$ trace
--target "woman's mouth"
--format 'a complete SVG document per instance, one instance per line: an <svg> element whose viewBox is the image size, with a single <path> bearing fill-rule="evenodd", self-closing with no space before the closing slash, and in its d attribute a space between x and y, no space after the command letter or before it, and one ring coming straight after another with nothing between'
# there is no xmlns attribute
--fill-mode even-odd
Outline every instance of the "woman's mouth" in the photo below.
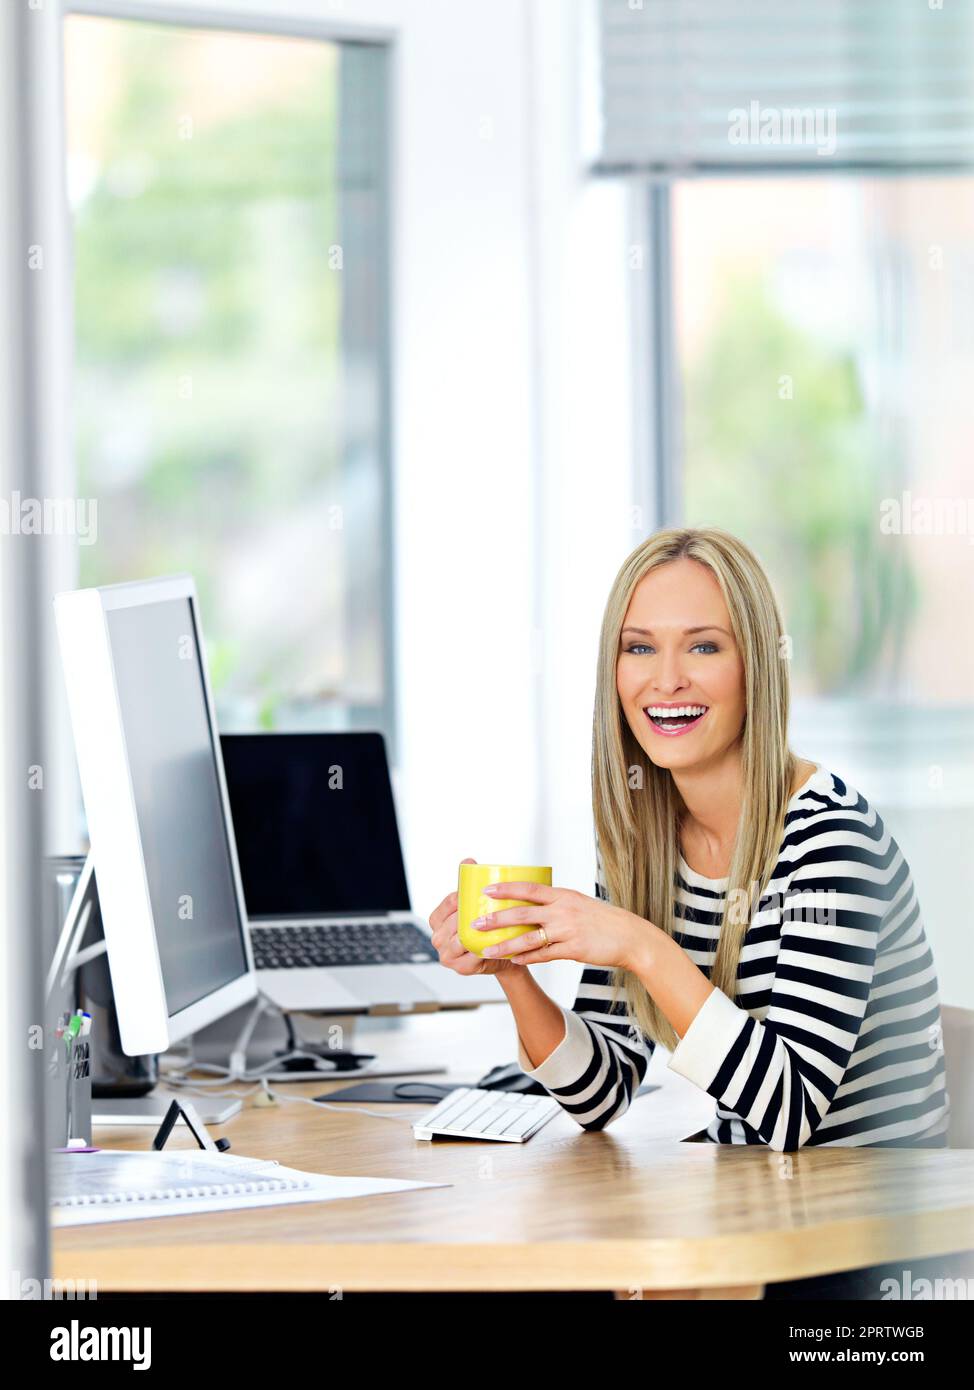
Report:
<svg viewBox="0 0 974 1390"><path fill-rule="evenodd" d="M710 707L696 704L670 706L658 705L645 707L644 711L652 727L657 733L670 737L681 735L698 726Z"/></svg>

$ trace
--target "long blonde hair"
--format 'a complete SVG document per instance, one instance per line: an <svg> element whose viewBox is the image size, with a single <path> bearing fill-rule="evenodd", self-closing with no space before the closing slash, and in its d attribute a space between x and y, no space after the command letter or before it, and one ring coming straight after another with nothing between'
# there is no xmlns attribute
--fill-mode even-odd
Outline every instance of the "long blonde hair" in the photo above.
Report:
<svg viewBox="0 0 974 1390"><path fill-rule="evenodd" d="M621 631L635 586L650 571L684 556L710 568L723 593L744 667L746 708L742 732L743 792L741 810L726 889L725 906L711 982L734 1001L740 951L751 914L736 907L743 901L755 906L775 866L797 760L787 744L789 682L780 611L769 581L757 557L739 539L717 528L671 528L653 533L628 556L617 574L608 597L601 630L593 724L592 779L593 811L597 847L609 901L639 915L672 937L676 925L674 880L677 862L679 816L686 810L669 770L655 765L634 737L622 710L616 683ZM624 991L632 1020L646 1035L671 1051L679 1036L634 971L614 968L611 1010Z"/></svg>

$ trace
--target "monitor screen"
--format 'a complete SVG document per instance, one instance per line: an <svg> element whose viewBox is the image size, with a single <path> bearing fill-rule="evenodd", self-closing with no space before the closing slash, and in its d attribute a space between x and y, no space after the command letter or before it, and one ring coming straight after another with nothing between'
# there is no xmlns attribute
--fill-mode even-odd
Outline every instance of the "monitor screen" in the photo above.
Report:
<svg viewBox="0 0 974 1390"><path fill-rule="evenodd" d="M233 875L228 828L223 810L212 730L208 715L196 624L190 599L180 597L106 611L116 685L168 1011L171 1016L244 974L248 970Z"/></svg>
<svg viewBox="0 0 974 1390"><path fill-rule="evenodd" d="M409 911L410 905L383 737L378 733L225 734L222 739L224 766L247 908L249 917L293 917L356 912Z"/></svg>

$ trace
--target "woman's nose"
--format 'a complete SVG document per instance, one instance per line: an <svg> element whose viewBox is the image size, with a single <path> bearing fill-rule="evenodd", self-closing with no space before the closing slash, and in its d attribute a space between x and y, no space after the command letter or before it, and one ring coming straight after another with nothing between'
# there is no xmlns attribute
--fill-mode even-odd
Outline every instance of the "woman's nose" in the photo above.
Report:
<svg viewBox="0 0 974 1390"><path fill-rule="evenodd" d="M686 684L679 653L673 653L669 655L664 653L660 656L654 676L654 684L661 694L676 692Z"/></svg>

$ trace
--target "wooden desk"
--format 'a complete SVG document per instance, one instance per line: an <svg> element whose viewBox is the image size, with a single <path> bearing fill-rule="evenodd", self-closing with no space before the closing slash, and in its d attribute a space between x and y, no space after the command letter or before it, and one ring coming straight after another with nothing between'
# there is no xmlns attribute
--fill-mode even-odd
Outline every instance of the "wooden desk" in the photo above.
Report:
<svg viewBox="0 0 974 1390"><path fill-rule="evenodd" d="M408 1122L430 1106L377 1107L397 1120L289 1103L271 1109L248 1108L222 1128L239 1154L275 1158L287 1165L321 1172L447 1181L453 1186L318 1204L120 1223L54 1232L54 1276L97 1281L99 1291L414 1291L613 1290L621 1297L762 1297L764 1284L899 1259L908 1260L974 1248L974 1151L823 1148L782 1155L763 1148L736 1148L680 1141L703 1127L712 1112L713 1100L667 1069L661 1052L648 1079L664 1082L663 1089L638 1098L626 1116L601 1133L583 1133L567 1115L559 1115L524 1145L415 1140ZM495 1064L515 1058L511 1015L488 1006L476 1011L412 1018L403 1036L356 1034L353 1046L410 1059L464 1058L447 1076L468 1084ZM100 1130L95 1141L110 1147L146 1147L148 1130ZM305 1097L338 1088L339 1082L282 1087ZM187 1133L179 1126L169 1144L190 1147Z"/></svg>

